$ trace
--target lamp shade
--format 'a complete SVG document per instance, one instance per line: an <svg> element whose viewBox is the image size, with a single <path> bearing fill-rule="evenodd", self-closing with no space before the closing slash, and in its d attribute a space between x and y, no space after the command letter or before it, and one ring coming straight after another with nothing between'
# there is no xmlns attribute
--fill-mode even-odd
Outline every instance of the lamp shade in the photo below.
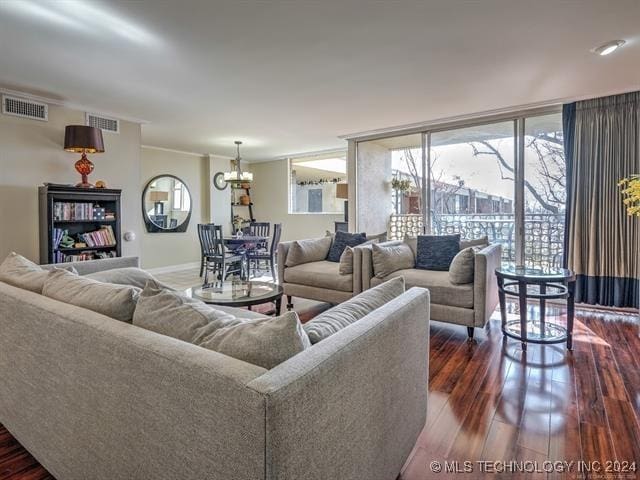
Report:
<svg viewBox="0 0 640 480"><path fill-rule="evenodd" d="M98 128L84 125L70 125L65 127L65 133L64 150L71 152L84 153L101 153L105 151L103 141L102 130Z"/></svg>
<svg viewBox="0 0 640 480"><path fill-rule="evenodd" d="M165 191L151 191L149 194L149 200L153 202L157 202L168 201L169 197L169 192Z"/></svg>
<svg viewBox="0 0 640 480"><path fill-rule="evenodd" d="M339 183L337 184L336 185L336 198L343 199L348 199L348 184L343 183Z"/></svg>

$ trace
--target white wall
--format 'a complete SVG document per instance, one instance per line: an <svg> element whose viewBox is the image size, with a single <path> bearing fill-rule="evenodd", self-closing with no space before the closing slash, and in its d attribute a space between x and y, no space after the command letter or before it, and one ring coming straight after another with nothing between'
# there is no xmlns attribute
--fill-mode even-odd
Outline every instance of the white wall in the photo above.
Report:
<svg viewBox="0 0 640 480"><path fill-rule="evenodd" d="M282 240L289 240L310 238L323 236L326 230L334 231L334 221L344 221L344 214L289 214L288 209L288 163L286 159L266 162L252 163L248 168L254 173L254 181L252 187L252 199L254 203L254 214L257 221L266 221L283 224Z"/></svg>
<svg viewBox="0 0 640 480"><path fill-rule="evenodd" d="M192 214L188 228L186 232L167 233L147 233L143 224L141 228L141 242L142 252L141 263L143 268L154 268L200 262L200 249L197 231L197 224L209 222L209 195L208 182L209 160L208 156L204 156L149 147L143 147L141 157L141 176L139 190L141 195L148 181L157 175L170 174L180 178L187 187L191 195Z"/></svg>
<svg viewBox="0 0 640 480"><path fill-rule="evenodd" d="M49 122L26 119L0 114L0 260L13 250L39 263L38 187L45 182L71 184L77 183L80 177L73 167L80 155L63 151L65 125L84 124L86 113L55 105L49 105ZM139 256L142 225L139 190L140 182L140 139L141 129L139 124L121 121L119 134L104 133L105 153L89 155L96 168L89 178L92 183L98 180L104 180L108 187L122 189L122 232L132 231L137 233L137 240L123 243L123 256Z"/></svg>
<svg viewBox="0 0 640 480"><path fill-rule="evenodd" d="M230 234L232 230L231 221L232 221L230 204L231 200L231 190L228 185L223 191L218 189L213 185L213 178L216 173L229 171L231 167L231 163L229 158L215 155L208 155L207 187L210 193L209 200L209 222L222 225L225 234ZM243 163L242 168L246 168Z"/></svg>

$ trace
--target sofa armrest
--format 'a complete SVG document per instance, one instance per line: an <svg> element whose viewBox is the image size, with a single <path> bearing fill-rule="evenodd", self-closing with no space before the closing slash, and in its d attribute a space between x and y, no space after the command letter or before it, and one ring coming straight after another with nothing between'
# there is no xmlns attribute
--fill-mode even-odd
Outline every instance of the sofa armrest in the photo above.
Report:
<svg viewBox="0 0 640 480"><path fill-rule="evenodd" d="M370 288L371 288L371 280L375 275L373 267L372 250L371 244L363 247L355 247L361 249L361 254L362 256L361 263L362 292ZM404 243L403 240L392 240L390 241L384 242L377 244L380 246L392 246Z"/></svg>
<svg viewBox="0 0 640 480"><path fill-rule="evenodd" d="M288 253L290 247L293 243L293 241L286 242L281 242L278 244L277 255L277 264L278 282L280 285L284 284L284 276L285 264Z"/></svg>
<svg viewBox="0 0 640 480"><path fill-rule="evenodd" d="M477 252L475 259L474 288L474 316L475 326L482 327L488 322L498 303L498 295L497 282L495 276L495 270L501 266L502 246L499 244L492 244Z"/></svg>
<svg viewBox="0 0 640 480"><path fill-rule="evenodd" d="M363 248L354 247L353 252L353 286L352 291L354 296L362 292L363 291L362 272L362 262Z"/></svg>
<svg viewBox="0 0 640 480"><path fill-rule="evenodd" d="M266 461L268 480L291 480L354 479L385 480L396 478L424 425L427 401L429 329L429 292L424 289L413 288L355 323L286 361L248 383L247 387L265 396L267 442Z"/></svg>

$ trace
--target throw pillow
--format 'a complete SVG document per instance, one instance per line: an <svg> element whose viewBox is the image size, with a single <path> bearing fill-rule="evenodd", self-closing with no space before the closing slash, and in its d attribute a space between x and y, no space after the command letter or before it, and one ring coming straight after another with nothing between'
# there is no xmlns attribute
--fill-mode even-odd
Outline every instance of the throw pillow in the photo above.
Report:
<svg viewBox="0 0 640 480"><path fill-rule="evenodd" d="M342 254L340 258L339 274L344 275L353 274L354 251L353 247L346 247ZM378 239L374 238L363 243L357 246L360 247L371 247L372 244L378 243Z"/></svg>
<svg viewBox="0 0 640 480"><path fill-rule="evenodd" d="M133 316L133 324L140 327L196 345L269 369L309 347L310 343L294 311L275 318L243 319L211 307L202 302L162 288L156 281L149 281L142 292Z"/></svg>
<svg viewBox="0 0 640 480"><path fill-rule="evenodd" d="M404 243L408 245L411 249L413 253L414 257L414 259L417 258L417 237L410 237L406 236L404 239Z"/></svg>
<svg viewBox="0 0 640 480"><path fill-rule="evenodd" d="M382 232L382 233L374 235L367 235L367 239L368 241L375 240L378 242L382 243L387 241L387 232Z"/></svg>
<svg viewBox="0 0 640 480"><path fill-rule="evenodd" d="M340 257L347 246L353 247L365 243L367 240L365 233L351 233L338 231L336 233L328 254L326 260L333 262L340 262ZM330 238L329 236L324 238Z"/></svg>
<svg viewBox="0 0 640 480"><path fill-rule="evenodd" d="M395 271L413 268L415 264L414 254L407 244L403 243L401 244L388 246L375 244L372 247L372 258L374 275L379 278L384 278Z"/></svg>
<svg viewBox="0 0 640 480"><path fill-rule="evenodd" d="M453 258L449 270L449 279L452 284L466 284L474 282L475 255L475 251L474 247L469 247L464 249L463 249Z"/></svg>
<svg viewBox="0 0 640 480"><path fill-rule="evenodd" d="M304 329L308 335L312 344L318 343L364 317L405 292L404 278L398 277L385 282L358 295L322 313L304 325Z"/></svg>
<svg viewBox="0 0 640 480"><path fill-rule="evenodd" d="M325 260L331 246L331 237L324 236L320 238L294 241L290 246L285 263L286 267L291 267L302 264L307 263Z"/></svg>
<svg viewBox="0 0 640 480"><path fill-rule="evenodd" d="M148 281L151 280L156 281L163 288L171 290L175 290L173 288L162 284L156 280L154 276L142 269L134 267L128 267L124 268L118 268L109 270L101 271L86 275L83 277L99 281L105 283L134 286L143 289Z"/></svg>
<svg viewBox="0 0 640 480"><path fill-rule="evenodd" d="M460 234L452 235L432 236L430 235L418 236L417 245L416 268L429 270L444 271L449 270L452 260L460 250Z"/></svg>
<svg viewBox="0 0 640 480"><path fill-rule="evenodd" d="M13 286L41 294L46 280L49 274L49 270L45 270L38 265L24 257L12 251L0 265L0 281L4 282ZM71 266L65 266L61 263L59 269L64 270L68 270L75 273L77 271Z"/></svg>
<svg viewBox="0 0 640 480"><path fill-rule="evenodd" d="M481 247L485 247L489 245L489 243L488 236L484 236L476 239L464 240L460 240L460 249L463 250L470 247L474 247L476 246Z"/></svg>
<svg viewBox="0 0 640 480"><path fill-rule="evenodd" d="M341 275L348 275L353 273L353 247L346 247L342 254L340 258L339 273Z"/></svg>
<svg viewBox="0 0 640 480"><path fill-rule="evenodd" d="M43 295L66 303L88 309L121 321L130 322L132 318L141 289L135 287L101 282L66 271L57 269L49 272L42 291Z"/></svg>

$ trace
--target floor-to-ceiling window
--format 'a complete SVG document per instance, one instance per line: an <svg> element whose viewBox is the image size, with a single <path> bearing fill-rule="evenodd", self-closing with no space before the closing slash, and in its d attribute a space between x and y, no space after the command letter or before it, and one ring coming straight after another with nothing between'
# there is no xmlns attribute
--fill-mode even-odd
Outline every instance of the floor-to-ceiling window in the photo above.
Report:
<svg viewBox="0 0 640 480"><path fill-rule="evenodd" d="M375 226L376 232L387 225L392 239L423 232L436 234L459 233L466 239L487 236L491 242L502 243L505 261L541 266L560 266L562 257L565 192L565 171L560 111L541 115L525 115L504 120L463 125L452 128L434 127L423 132L373 139L356 143L358 229L365 232L369 226Z"/></svg>

